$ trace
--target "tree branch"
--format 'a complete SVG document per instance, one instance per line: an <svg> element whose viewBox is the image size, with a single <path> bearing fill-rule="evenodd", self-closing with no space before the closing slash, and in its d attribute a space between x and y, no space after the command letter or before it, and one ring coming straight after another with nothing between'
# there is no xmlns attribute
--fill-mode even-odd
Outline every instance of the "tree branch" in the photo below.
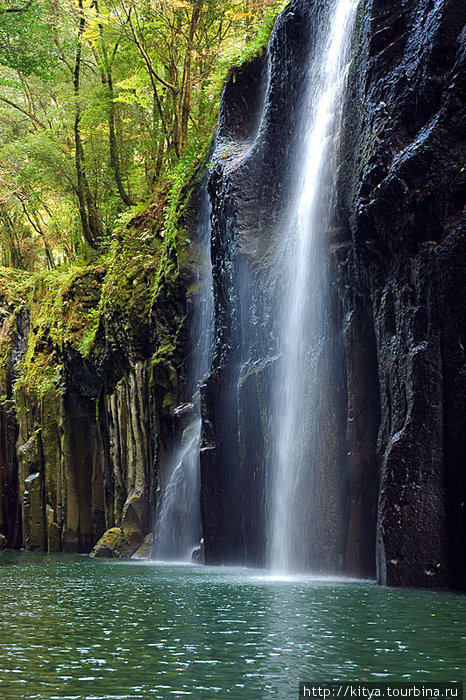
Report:
<svg viewBox="0 0 466 700"><path fill-rule="evenodd" d="M34 0L29 0L25 6L21 8L17 7L0 9L0 14L15 13L20 13L25 11L32 5L33 1Z"/></svg>
<svg viewBox="0 0 466 700"><path fill-rule="evenodd" d="M16 109L28 117L29 119L42 128L45 128L45 125L36 117L31 113L25 109L8 99L0 96L0 101L1 101Z"/></svg>

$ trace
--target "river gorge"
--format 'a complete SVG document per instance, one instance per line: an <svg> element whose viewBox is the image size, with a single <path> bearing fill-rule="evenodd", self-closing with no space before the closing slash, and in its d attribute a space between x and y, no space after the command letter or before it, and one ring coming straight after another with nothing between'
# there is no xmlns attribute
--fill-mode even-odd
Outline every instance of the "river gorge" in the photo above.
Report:
<svg viewBox="0 0 466 700"><path fill-rule="evenodd" d="M170 231L155 202L125 226L143 241L154 236L163 248L155 284L146 274L125 272L125 296L101 305L102 290L112 284L97 265L61 292L64 306L98 316L89 351L57 338L40 315L47 283L38 282L26 302L20 302L0 283L0 338L6 347L1 372L0 439L0 648L4 656L0 698L26 698L297 697L299 681L359 680L462 681L465 571L465 221L466 9L461 0L292 0L276 18L268 45L228 75L208 156L179 191ZM150 305L138 305L138 294L150 287ZM149 254L134 248L130 259Z"/></svg>

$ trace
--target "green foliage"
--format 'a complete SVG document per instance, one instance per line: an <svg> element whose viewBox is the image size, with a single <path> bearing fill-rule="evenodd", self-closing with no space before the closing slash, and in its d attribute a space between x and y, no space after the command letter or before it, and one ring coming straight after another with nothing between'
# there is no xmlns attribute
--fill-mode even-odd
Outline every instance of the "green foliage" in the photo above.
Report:
<svg viewBox="0 0 466 700"><path fill-rule="evenodd" d="M0 263L29 270L49 269L82 256L91 262L95 257L88 245L93 245L101 255L112 242L112 232L133 214L131 208L150 200L156 188L183 175L183 170L204 153L215 125L222 86L231 67L258 54L264 45L276 14L285 3L281 0L147 0L130 4L117 0L81 0L61 0L18 0L0 0L0 141ZM93 243L84 229L85 217L93 216L98 240Z"/></svg>
<svg viewBox="0 0 466 700"><path fill-rule="evenodd" d="M46 2L40 3L23 0L11 2L3 0L0 4L0 64L26 76L36 74L45 79L49 79L57 60L56 53L50 43L50 34L53 24L53 16L51 3ZM19 11L10 11L15 8Z"/></svg>
<svg viewBox="0 0 466 700"><path fill-rule="evenodd" d="M0 12L0 63L6 68L0 79L0 261L10 267L0 269L0 299L5 308L0 319L0 358L4 369L9 365L18 312L26 308L30 316L30 337L15 386L33 391L37 396L60 387L63 359L71 349L92 361L104 329L115 315L130 333L137 333L138 323L147 326L153 303L165 303L180 285L184 285L192 272L187 217L192 193L205 170L224 80L232 68L262 52L277 12L284 6L283 0L211 0L202 4L203 12L193 23L193 3L183 0L153 0L132 5L132 16L138 19L133 37L121 0L85 2L82 16L77 10L78 0L37 0L14 18ZM101 234L93 251L84 239L78 193L79 183L76 158L76 128L85 153L82 162L101 225ZM170 411L172 398L169 391L175 371L172 358L178 340L167 333L153 358L153 371L166 378L165 410ZM184 107L151 73L151 69L169 84L180 80L182 71L191 76L188 117L185 136L174 134ZM79 92L74 84L80 17L85 17ZM166 329L183 331L183 313L174 309ZM140 40L149 57L149 64L134 39ZM193 44L186 37L194 23Z"/></svg>
<svg viewBox="0 0 466 700"><path fill-rule="evenodd" d="M217 97L221 91L230 73L243 64L248 63L260 55L264 50L269 40L271 31L278 13L284 9L290 0L273 0L268 5L263 15L259 16L250 24L250 38L242 43L233 42L227 48L219 61L217 69L211 77L208 84L212 94Z"/></svg>
<svg viewBox="0 0 466 700"><path fill-rule="evenodd" d="M24 308L27 303L33 277L31 274L20 270L8 267L0 267L0 302L7 305L13 311L18 312Z"/></svg>

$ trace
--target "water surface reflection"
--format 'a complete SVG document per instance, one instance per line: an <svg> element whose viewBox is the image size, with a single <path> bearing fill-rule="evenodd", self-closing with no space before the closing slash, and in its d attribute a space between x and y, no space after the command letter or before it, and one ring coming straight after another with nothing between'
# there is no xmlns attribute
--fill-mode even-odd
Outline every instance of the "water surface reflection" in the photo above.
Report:
<svg viewBox="0 0 466 700"><path fill-rule="evenodd" d="M461 663L464 658L464 598L458 594L380 588L369 582L297 579L277 580L250 570L94 560L79 555L0 554L0 696L3 700L30 699L157 698L189 696L200 700L227 696L233 698L296 698L299 680L463 680Z"/></svg>

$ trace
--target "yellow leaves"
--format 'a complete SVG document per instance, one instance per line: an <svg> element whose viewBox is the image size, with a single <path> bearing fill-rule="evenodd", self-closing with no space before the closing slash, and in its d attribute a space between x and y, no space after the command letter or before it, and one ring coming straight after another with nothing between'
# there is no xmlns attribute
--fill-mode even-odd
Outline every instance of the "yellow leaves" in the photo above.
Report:
<svg viewBox="0 0 466 700"><path fill-rule="evenodd" d="M147 90L147 85L142 74L136 73L127 78L118 82L116 86L118 89L118 93L115 98L115 102L119 102L125 104L135 104L147 108L151 105L151 100L150 94Z"/></svg>
<svg viewBox="0 0 466 700"><path fill-rule="evenodd" d="M227 9L226 15L229 19L234 21L243 20L247 20L251 18L252 18L254 13L250 11L244 12L246 11L235 11L232 9L228 10Z"/></svg>
<svg viewBox="0 0 466 700"><path fill-rule="evenodd" d="M107 123L101 123L90 127L82 129L82 137L84 141L88 141L94 136L100 135L105 138L108 138L109 130Z"/></svg>
<svg viewBox="0 0 466 700"><path fill-rule="evenodd" d="M83 6L85 20L85 24L83 34L84 39L91 45L96 43L100 38L100 26L107 26L110 24L110 20L108 12L97 12L94 2L92 1L83 3L84 7Z"/></svg>
<svg viewBox="0 0 466 700"><path fill-rule="evenodd" d="M180 10L184 9L188 10L191 9L191 4L185 0L166 0L166 4L170 10Z"/></svg>
<svg viewBox="0 0 466 700"><path fill-rule="evenodd" d="M98 24L99 22L93 21L86 24L83 33L83 38L91 45L96 43L99 39L100 34Z"/></svg>

